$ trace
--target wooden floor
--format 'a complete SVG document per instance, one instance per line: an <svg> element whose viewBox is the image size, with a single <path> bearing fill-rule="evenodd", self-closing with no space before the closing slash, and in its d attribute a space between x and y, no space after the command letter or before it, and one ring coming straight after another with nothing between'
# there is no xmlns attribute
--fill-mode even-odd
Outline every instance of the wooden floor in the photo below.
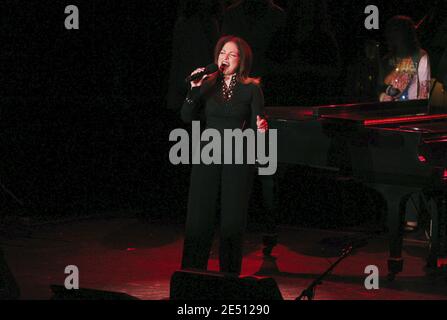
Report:
<svg viewBox="0 0 447 320"><path fill-rule="evenodd" d="M43 226L36 229L27 237L15 237L1 240L7 261L20 287L22 299L47 299L51 297L50 284L64 284L66 265L77 265L80 273L80 287L121 292L142 299L167 299L169 295L169 283L171 274L179 267L183 238L183 225L142 223L135 219L122 219L114 218L105 220L90 220ZM404 270L392 284L386 280L387 244L386 237L370 239L368 245L356 251L339 265L317 289L315 299L447 299L447 283L444 275L426 275L424 269L426 250L426 243L422 241L406 241L404 254L405 262ZM243 274L267 275L276 278L284 299L294 299L315 278L329 267L330 263L336 260L338 252L320 241L324 239L346 237L352 234L339 232L281 227L279 243L273 252L274 259L264 259L262 252L261 235L250 231L246 237L243 267ZM364 286L365 275L364 270L367 265L376 265L380 272L380 289L367 291ZM215 242L209 263L209 270L218 270L217 246Z"/></svg>

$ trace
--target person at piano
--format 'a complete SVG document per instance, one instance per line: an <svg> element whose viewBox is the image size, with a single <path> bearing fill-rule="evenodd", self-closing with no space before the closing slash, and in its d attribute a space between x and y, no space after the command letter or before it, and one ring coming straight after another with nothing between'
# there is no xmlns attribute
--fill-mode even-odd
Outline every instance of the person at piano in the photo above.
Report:
<svg viewBox="0 0 447 320"><path fill-rule="evenodd" d="M428 99L430 90L430 86L431 74L429 57L427 52L421 48L419 42L416 31L416 27L412 19L406 16L395 16L388 21L386 27L386 40L388 45L389 51L381 63L380 78L380 91L379 98L381 102L390 101L400 101L420 99Z"/></svg>
<svg viewBox="0 0 447 320"><path fill-rule="evenodd" d="M406 16L395 16L388 21L386 27L386 39L388 46L389 52L382 61L379 78L381 82L382 91L379 98L381 102L392 101L403 101L429 98L431 75L430 62L428 53L420 47L416 31L416 27L412 19ZM405 231L409 232L418 230L418 213L425 202L421 194L412 194L406 205L406 216Z"/></svg>

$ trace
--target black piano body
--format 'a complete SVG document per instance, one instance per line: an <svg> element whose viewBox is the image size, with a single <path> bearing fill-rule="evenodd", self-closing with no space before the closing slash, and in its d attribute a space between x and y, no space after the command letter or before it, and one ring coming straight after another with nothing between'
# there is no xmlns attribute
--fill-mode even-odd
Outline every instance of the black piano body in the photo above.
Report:
<svg viewBox="0 0 447 320"><path fill-rule="evenodd" d="M437 264L447 256L445 245L446 230L445 211L445 185L447 178L447 115L442 108L429 110L427 100L414 100L403 102L371 103L309 107L272 107L267 109L270 128L277 130L277 153L278 165L297 165L328 170L343 176L349 176L360 181L379 192L387 203L387 224L390 239L388 267L391 280L403 269L402 249L405 214L405 206L411 194L424 192L435 202L436 212L431 212L434 228L428 260L429 265Z"/></svg>

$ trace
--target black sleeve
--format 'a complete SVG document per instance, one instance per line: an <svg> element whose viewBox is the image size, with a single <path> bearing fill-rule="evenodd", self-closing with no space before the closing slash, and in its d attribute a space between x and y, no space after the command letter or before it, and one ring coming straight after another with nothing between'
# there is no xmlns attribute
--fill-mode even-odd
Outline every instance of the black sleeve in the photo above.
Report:
<svg viewBox="0 0 447 320"><path fill-rule="evenodd" d="M200 87L193 87L188 93L181 109L181 117L182 121L188 123L199 119L202 102L201 96Z"/></svg>

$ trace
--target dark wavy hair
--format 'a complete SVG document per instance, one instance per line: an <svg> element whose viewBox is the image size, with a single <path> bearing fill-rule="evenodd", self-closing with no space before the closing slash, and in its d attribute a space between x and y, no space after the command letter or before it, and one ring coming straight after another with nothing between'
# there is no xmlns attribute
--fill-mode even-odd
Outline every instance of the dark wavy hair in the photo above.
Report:
<svg viewBox="0 0 447 320"><path fill-rule="evenodd" d="M417 54L420 48L419 40L418 40L416 27L415 24L411 18L406 16L395 16L389 20L386 25L386 34L387 40L391 55L397 57L406 57L411 56Z"/></svg>
<svg viewBox="0 0 447 320"><path fill-rule="evenodd" d="M244 84L248 84L252 83L258 85L260 84L260 78L253 78L249 77L251 70L253 58L253 54L251 49L247 42L241 38L232 35L228 35L220 38L215 47L214 54L214 60L217 65L219 55L222 49L226 43L231 42L235 43L239 51L240 63L239 67L237 71L237 80Z"/></svg>

